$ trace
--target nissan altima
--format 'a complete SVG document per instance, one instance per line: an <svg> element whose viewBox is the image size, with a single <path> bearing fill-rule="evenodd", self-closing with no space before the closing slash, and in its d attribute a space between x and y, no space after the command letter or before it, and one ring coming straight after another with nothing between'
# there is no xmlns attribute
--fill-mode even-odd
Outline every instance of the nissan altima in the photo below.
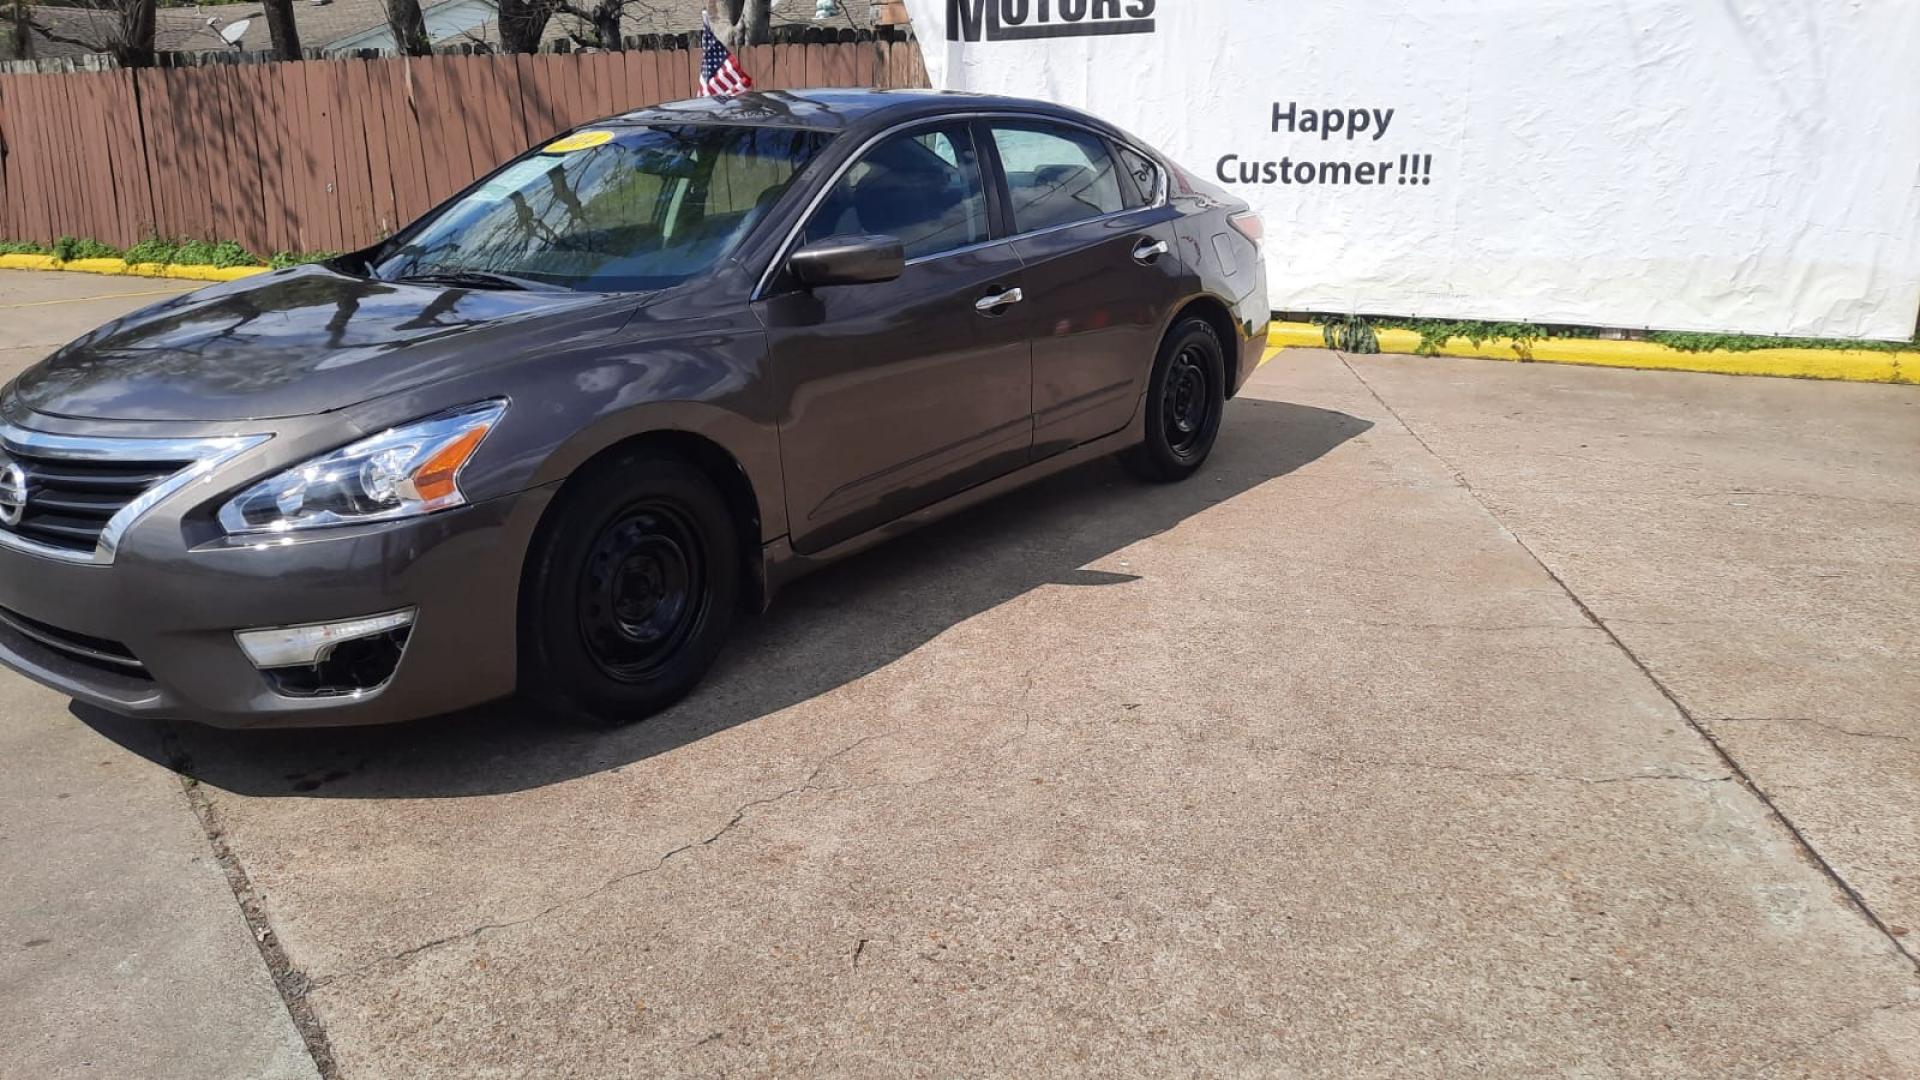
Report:
<svg viewBox="0 0 1920 1080"><path fill-rule="evenodd" d="M688 693L716 657L737 614L760 608L798 574L1047 474L1112 453L1149 481L1179 481L1201 468L1220 431L1224 406L1257 363L1269 315L1258 217L1127 133L1076 111L1021 99L832 89L747 95L648 106L576 129L505 164L384 242L320 265L272 272L172 299L110 323L53 353L0 391L0 662L80 701L118 713L237 727L375 723L441 713L519 693L563 713L619 722L642 718Z"/></svg>

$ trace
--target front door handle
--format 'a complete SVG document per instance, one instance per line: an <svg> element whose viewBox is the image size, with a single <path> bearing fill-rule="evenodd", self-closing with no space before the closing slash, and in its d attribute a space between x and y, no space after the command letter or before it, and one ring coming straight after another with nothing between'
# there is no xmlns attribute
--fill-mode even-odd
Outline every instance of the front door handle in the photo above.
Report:
<svg viewBox="0 0 1920 1080"><path fill-rule="evenodd" d="M1132 257L1137 261L1143 263L1151 263L1160 256L1167 254L1170 250L1168 244L1163 240L1147 238L1137 243L1132 252Z"/></svg>
<svg viewBox="0 0 1920 1080"><path fill-rule="evenodd" d="M1023 291L1017 287L995 293L991 293L978 299L975 304L976 310L984 314L995 315L1000 313L998 309L1020 302L1024 299Z"/></svg>

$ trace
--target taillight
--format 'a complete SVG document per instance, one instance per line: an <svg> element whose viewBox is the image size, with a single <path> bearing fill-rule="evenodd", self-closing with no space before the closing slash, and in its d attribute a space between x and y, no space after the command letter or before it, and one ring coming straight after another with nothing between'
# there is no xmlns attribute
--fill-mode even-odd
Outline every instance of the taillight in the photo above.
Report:
<svg viewBox="0 0 1920 1080"><path fill-rule="evenodd" d="M1261 244L1264 234L1263 222L1256 212L1248 211L1231 215L1229 221L1234 228L1257 246Z"/></svg>

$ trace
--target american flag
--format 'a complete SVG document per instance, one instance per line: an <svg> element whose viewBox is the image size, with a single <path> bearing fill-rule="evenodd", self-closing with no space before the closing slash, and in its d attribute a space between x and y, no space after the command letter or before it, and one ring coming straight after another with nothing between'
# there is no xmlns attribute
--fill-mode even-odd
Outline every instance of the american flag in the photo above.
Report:
<svg viewBox="0 0 1920 1080"><path fill-rule="evenodd" d="M734 56L713 32L708 18L703 12L703 48L701 66L701 91L704 96L723 96L745 92L753 88L753 81L744 71Z"/></svg>

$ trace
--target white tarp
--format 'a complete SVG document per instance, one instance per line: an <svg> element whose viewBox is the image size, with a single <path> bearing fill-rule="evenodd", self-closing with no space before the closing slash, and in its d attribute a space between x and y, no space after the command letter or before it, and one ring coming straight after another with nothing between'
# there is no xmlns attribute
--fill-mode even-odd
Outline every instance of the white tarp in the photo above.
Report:
<svg viewBox="0 0 1920 1080"><path fill-rule="evenodd" d="M1041 98L1080 107L1119 125L1254 204L1266 220L1272 305L1280 309L1899 340L1914 334L1920 283L1920 1L1891 0L906 0L934 86Z"/></svg>

